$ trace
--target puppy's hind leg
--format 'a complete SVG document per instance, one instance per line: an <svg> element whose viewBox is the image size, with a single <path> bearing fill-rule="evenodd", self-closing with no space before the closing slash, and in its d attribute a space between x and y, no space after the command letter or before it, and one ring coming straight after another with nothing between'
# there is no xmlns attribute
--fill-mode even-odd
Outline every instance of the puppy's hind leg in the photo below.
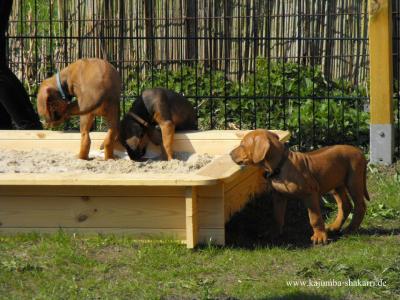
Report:
<svg viewBox="0 0 400 300"><path fill-rule="evenodd" d="M348 197L346 191L346 189L343 185L342 187L336 188L333 193L333 195L336 201L338 209L337 215L335 221L330 224L326 227L327 231L332 232L339 232L343 224L346 220L348 216L352 209L352 205L349 198Z"/></svg>
<svg viewBox="0 0 400 300"><path fill-rule="evenodd" d="M366 211L365 193L364 176L365 176L364 171L359 172L354 172L349 178L347 187L350 195L352 198L354 205L354 211L352 219L349 225L345 230L346 234L352 232L358 229L365 215Z"/></svg>
<svg viewBox="0 0 400 300"><path fill-rule="evenodd" d="M160 125L162 136L162 147L163 151L167 158L167 160L172 160L173 158L173 143L174 139L175 127L172 121L166 121L162 123L160 123Z"/></svg>
<svg viewBox="0 0 400 300"><path fill-rule="evenodd" d="M89 155L90 147L91 142L89 134L91 128L93 124L94 119L94 115L92 114L88 114L84 115L80 115L80 124L81 142L80 151L78 157L81 159L87 160Z"/></svg>
<svg viewBox="0 0 400 300"><path fill-rule="evenodd" d="M109 112L106 117L106 118L108 125L108 129L107 134L104 140L104 148L105 160L112 159L114 158L114 147L116 144L117 140L119 136L119 123L118 118L119 120L118 112L112 111L114 112Z"/></svg>

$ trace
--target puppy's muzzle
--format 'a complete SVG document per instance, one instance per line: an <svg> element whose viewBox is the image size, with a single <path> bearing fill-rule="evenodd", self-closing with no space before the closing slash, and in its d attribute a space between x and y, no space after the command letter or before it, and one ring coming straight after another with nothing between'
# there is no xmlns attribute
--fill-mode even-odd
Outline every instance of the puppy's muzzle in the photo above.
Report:
<svg viewBox="0 0 400 300"><path fill-rule="evenodd" d="M238 148L236 148L232 150L229 154L231 158L235 163L240 165L243 164L244 160L243 160L241 155L239 154L241 153L237 153L241 150Z"/></svg>
<svg viewBox="0 0 400 300"><path fill-rule="evenodd" d="M129 157L130 157L131 160L138 160L145 154L143 150L139 149L132 150L129 146L127 147L126 148L127 152Z"/></svg>

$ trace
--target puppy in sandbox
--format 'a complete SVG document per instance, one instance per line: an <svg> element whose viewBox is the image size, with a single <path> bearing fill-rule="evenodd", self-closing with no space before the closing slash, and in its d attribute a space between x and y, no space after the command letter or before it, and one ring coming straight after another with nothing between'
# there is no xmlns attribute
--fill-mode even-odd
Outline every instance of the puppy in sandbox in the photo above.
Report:
<svg viewBox="0 0 400 300"><path fill-rule="evenodd" d="M72 116L76 115L80 115L80 121L81 143L79 155L79 159L88 159L91 144L89 133L96 116L101 116L105 118L108 124L108 132L104 141L105 159L113 159L113 154L114 144L118 137L119 131L119 110L121 85L121 81L117 70L108 62L104 60L91 58L93 59L80 59L63 69L55 75L43 81L39 89L37 100L38 113L45 119L46 124L50 127L60 125ZM72 97L76 97L77 101L72 101Z"/></svg>
<svg viewBox="0 0 400 300"><path fill-rule="evenodd" d="M350 232L358 229L364 217L366 210L366 204L364 198L370 200L366 185L366 170L367 162L361 150L355 147L347 145L340 145L325 147L315 151L304 153L289 151L279 139L277 135L267 130L259 129L246 134L238 147L233 150L230 154L234 162L245 165L259 165L264 171L266 176L267 184L271 189L276 223L275 235L279 235L282 231L286 206L288 198L303 200L308 210L309 218L314 233L311 239L314 244L325 244L327 240L327 231L336 232L340 231L342 226L352 210L352 205L349 199L348 193L354 202L354 215L346 231ZM322 218L320 207L321 196L332 191L338 207L338 213L334 222L326 227Z"/></svg>
<svg viewBox="0 0 400 300"><path fill-rule="evenodd" d="M173 144L175 131L190 130L197 130L197 119L195 111L190 102L182 95L170 90L163 88L154 88L143 91L142 95L137 98L130 109L121 122L120 141L127 151L129 157L133 160L140 159L144 154L149 141L153 142L156 145L161 145L163 156L169 160L173 159Z"/></svg>

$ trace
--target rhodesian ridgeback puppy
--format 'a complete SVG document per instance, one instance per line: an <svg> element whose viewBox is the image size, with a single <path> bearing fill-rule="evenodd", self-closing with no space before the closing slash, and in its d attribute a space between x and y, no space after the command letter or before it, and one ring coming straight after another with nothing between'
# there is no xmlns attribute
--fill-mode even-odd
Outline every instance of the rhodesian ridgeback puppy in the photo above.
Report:
<svg viewBox="0 0 400 300"><path fill-rule="evenodd" d="M193 107L187 99L182 95L164 88L154 88L143 91L142 95L137 98L130 109L121 122L120 141L127 151L130 158L136 160L143 156L148 142L151 141L157 145L161 145L163 155L170 161L173 157L173 144L175 131L188 130L197 130L197 119L195 111Z"/></svg>
<svg viewBox="0 0 400 300"><path fill-rule="evenodd" d="M89 133L94 121L95 116L102 116L107 120L109 129L104 141L105 155L105 160L113 158L113 153L114 143L118 137L119 121L119 103L120 99L121 83L119 75L117 71L111 64L104 60L98 59L81 59L71 64L55 75L43 81L39 89L37 105L39 115L43 117L49 126L56 126L61 124L74 115L80 115L80 121L81 143L79 155L79 159L88 159L89 152L91 143ZM78 99L75 101L71 101L74 96Z"/></svg>
<svg viewBox="0 0 400 300"><path fill-rule="evenodd" d="M286 207L287 198L302 199L307 207L310 221L313 231L312 240L314 244L325 244L327 240L327 231L338 232L346 220L352 209L352 205L348 197L349 193L354 203L354 215L346 231L350 232L359 228L366 211L366 204L364 198L370 200L366 186L366 170L367 162L361 150L355 147L347 145L340 145L325 147L315 151L304 153L289 151L279 139L277 135L267 130L257 129L245 135L239 146L229 154L236 163L246 165L257 165L264 169L268 184L271 189L278 235L282 232ZM338 213L334 222L326 227L322 218L320 207L321 196L332 191L338 206Z"/></svg>

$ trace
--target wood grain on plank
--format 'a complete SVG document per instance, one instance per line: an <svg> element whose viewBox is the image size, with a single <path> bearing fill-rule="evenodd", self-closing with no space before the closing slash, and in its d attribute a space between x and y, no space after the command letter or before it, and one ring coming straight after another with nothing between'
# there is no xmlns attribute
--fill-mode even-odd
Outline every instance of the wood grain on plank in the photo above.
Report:
<svg viewBox="0 0 400 300"><path fill-rule="evenodd" d="M168 228L185 229L185 205L184 198L136 197L91 197L88 201L79 197L42 196L25 197L15 196L0 197L0 219L1 227L30 227L34 228L43 227L101 227L120 228L118 227L131 228L148 228L159 229Z"/></svg>

